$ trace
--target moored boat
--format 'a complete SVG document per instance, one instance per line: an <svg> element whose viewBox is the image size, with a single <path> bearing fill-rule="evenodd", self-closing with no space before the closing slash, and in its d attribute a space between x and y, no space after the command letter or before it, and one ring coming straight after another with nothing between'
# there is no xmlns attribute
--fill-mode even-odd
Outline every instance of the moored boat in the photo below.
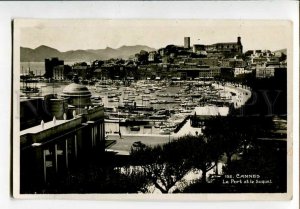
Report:
<svg viewBox="0 0 300 209"><path fill-rule="evenodd" d="M138 126L134 126L129 128L131 129L129 130L134 131L140 131L140 127Z"/></svg>

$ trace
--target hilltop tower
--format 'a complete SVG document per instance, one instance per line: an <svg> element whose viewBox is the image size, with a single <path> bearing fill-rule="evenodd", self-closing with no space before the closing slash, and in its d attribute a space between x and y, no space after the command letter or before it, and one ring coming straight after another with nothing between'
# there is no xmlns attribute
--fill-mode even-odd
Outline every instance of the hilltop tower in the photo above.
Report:
<svg viewBox="0 0 300 209"><path fill-rule="evenodd" d="M184 37L184 48L189 49L190 47L190 37Z"/></svg>
<svg viewBox="0 0 300 209"><path fill-rule="evenodd" d="M237 41L238 49L237 48L238 53L242 54L243 52L243 47L241 41L241 37L239 37L241 36L237 37Z"/></svg>
<svg viewBox="0 0 300 209"><path fill-rule="evenodd" d="M241 44L241 37L237 37L237 42L240 46Z"/></svg>

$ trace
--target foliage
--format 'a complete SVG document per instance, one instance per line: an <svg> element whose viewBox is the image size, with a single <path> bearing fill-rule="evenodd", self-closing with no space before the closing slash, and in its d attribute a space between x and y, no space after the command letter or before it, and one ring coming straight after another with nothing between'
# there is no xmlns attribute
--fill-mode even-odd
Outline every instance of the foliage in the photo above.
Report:
<svg viewBox="0 0 300 209"><path fill-rule="evenodd" d="M171 142L161 146L157 146L153 147L143 145L139 147L131 149L132 162L136 165L136 171L142 172L148 180L148 186L154 185L158 189L163 193L167 193L174 187L176 183L181 181L184 176L191 170L191 168L186 159L186 153L182 152L179 144L175 142Z"/></svg>
<svg viewBox="0 0 300 209"><path fill-rule="evenodd" d="M237 153L242 153L254 144L252 143L256 136L257 130L258 130L253 121L250 121L245 118L233 117L229 116L225 118L221 117L222 116L218 116L206 122L206 125L203 131L204 135L211 138L212 144L214 150L220 153L225 153L227 158L227 164L231 163L232 156Z"/></svg>
<svg viewBox="0 0 300 209"><path fill-rule="evenodd" d="M200 135L196 136L188 136L185 136L164 145L152 147L144 145L139 147L131 148L131 154L133 163L140 166L139 169L143 171L146 177L149 181L149 185L153 185L163 193L168 193L178 182L182 182L185 175L189 172L196 169L202 171L202 183L206 183L206 173L215 167L219 159L223 153L222 150L217 148L215 142L212 137L205 137ZM180 188L176 189L180 191Z"/></svg>
<svg viewBox="0 0 300 209"><path fill-rule="evenodd" d="M283 139L275 143L273 140L257 140L257 136L267 135L266 130L272 130L272 122L271 118L250 117L238 117L234 116L222 117L218 116L206 121L205 127L202 131L203 135L192 136L188 135L162 145L153 146L148 146L140 142L133 145L130 154L129 159L125 158L120 159L108 157L110 163L104 164L91 163L88 165L84 165L77 170L73 171L66 177L62 178L46 188L45 192L50 193L137 193L141 192L144 193L151 192L150 189L155 187L163 193L178 192L233 192L238 191L242 192L257 191L285 191L286 187L286 143ZM223 185L220 180L211 179L207 180L207 173L217 165L223 159L224 153L227 158L226 164L224 165L223 174L258 174L264 177L272 179L273 184L269 185L234 185L234 187ZM201 176L192 182L185 182L185 176L193 171L201 171ZM231 160L234 155L240 156L235 161ZM101 162L109 162L105 160Z"/></svg>

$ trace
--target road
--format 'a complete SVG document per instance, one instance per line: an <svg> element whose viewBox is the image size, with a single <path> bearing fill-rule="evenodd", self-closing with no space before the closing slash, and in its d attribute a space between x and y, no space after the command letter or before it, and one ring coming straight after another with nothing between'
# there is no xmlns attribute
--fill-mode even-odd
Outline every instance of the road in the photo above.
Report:
<svg viewBox="0 0 300 209"><path fill-rule="evenodd" d="M154 146L154 145L163 144L169 142L169 136L170 135L149 135L143 134L145 135L130 135L122 136L122 138L119 137L119 135L108 135L108 140L116 140L117 143L111 147L110 148L109 150L112 150L121 154L129 154L130 149L133 143L137 141L141 141L143 143L147 145ZM170 137L170 141L174 139L171 135Z"/></svg>

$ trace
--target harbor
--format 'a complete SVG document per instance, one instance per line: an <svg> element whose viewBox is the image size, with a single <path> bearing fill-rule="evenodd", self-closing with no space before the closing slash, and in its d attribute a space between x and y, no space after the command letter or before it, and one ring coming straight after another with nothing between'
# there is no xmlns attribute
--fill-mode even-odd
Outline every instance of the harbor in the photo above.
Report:
<svg viewBox="0 0 300 209"><path fill-rule="evenodd" d="M116 144L109 149L129 154L130 148L137 138L144 143L150 145L161 144L185 135L194 135L201 132L201 128L193 128L190 124L189 117L195 114L195 107L212 107L216 108L223 107L230 107L237 108L244 104L251 96L251 92L249 88L234 86L233 84L210 81L205 82L203 81L178 82L166 81L152 81L142 80L125 85L120 81L100 81L92 85L86 85L92 95L91 100L94 105L100 105L104 107L105 123L105 132L107 139L116 140ZM35 85L40 90L35 96L44 96L48 94L55 94L60 96L67 83L46 83L37 82ZM24 96L26 97L26 91Z"/></svg>
<svg viewBox="0 0 300 209"><path fill-rule="evenodd" d="M18 122L20 130L17 134L20 157L20 194L55 193L188 193L285 192L288 129L287 122L287 73L286 50L244 50L241 37L233 35L230 42L219 42L191 41L191 37L181 36L181 44L169 42L159 48L152 48L144 45L128 46L95 50L77 50L63 52L45 45L33 49L21 47L21 60L18 77L19 83L16 90L19 101ZM274 184L266 185L232 185L225 183L227 176L239 174L245 170L250 174L262 176L261 182L270 178Z"/></svg>

